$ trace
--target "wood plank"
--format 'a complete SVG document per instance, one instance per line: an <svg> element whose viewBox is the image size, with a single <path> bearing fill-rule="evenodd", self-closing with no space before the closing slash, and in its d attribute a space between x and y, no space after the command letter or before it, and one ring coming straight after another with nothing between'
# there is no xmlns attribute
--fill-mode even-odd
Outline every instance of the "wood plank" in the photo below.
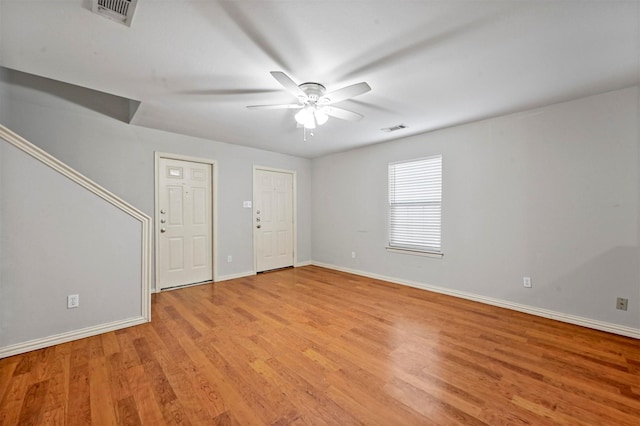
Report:
<svg viewBox="0 0 640 426"><path fill-rule="evenodd" d="M38 425L42 420L49 382L48 380L34 383L29 387L24 397L18 421L18 425Z"/></svg>
<svg viewBox="0 0 640 426"><path fill-rule="evenodd" d="M13 377L10 381L6 391L0 403L0 425L17 425L24 398L30 385L29 377L25 374L21 374Z"/></svg>
<svg viewBox="0 0 640 426"><path fill-rule="evenodd" d="M14 356L3 359L0 359L0 403L4 398L6 393L11 383L11 379L14 375L15 368L18 364L20 356Z"/></svg>
<svg viewBox="0 0 640 426"><path fill-rule="evenodd" d="M125 426L138 426L143 425L138 414L138 410L133 397L130 396L125 398L119 399L117 402L117 411L118 425Z"/></svg>
<svg viewBox="0 0 640 426"><path fill-rule="evenodd" d="M89 369L89 363L84 360L77 351L72 350L70 365L70 370L71 374L69 378L68 393L66 401L66 424L71 425L86 425L92 423L91 411L90 386L89 384L90 376L95 373ZM81 352L86 353L82 349Z"/></svg>
<svg viewBox="0 0 640 426"><path fill-rule="evenodd" d="M157 403L152 389L152 385L148 379L144 367L141 365L127 369L127 375L131 388L137 410L138 416L145 424L160 425L164 423L162 412Z"/></svg>
<svg viewBox="0 0 640 426"><path fill-rule="evenodd" d="M91 373L89 382L90 394L90 404L92 419L94 423L102 425L117 425L116 406L116 402L112 397L109 380L109 369L107 359L103 356L92 358L89 362L89 369ZM103 353L101 351L94 353Z"/></svg>

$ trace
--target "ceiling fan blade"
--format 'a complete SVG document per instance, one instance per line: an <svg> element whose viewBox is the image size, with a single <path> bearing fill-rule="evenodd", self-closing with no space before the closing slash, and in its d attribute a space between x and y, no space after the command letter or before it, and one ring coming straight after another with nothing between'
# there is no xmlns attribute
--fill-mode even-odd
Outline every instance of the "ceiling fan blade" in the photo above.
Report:
<svg viewBox="0 0 640 426"><path fill-rule="evenodd" d="M252 109L299 109L303 107L303 105L299 104L276 104L274 105L255 105L247 106L247 108Z"/></svg>
<svg viewBox="0 0 640 426"><path fill-rule="evenodd" d="M279 51L277 45L270 40L270 33L261 31L259 23L252 19L250 7L240 5L241 2L231 1L219 1L217 2L223 11L254 44L257 47L280 67L286 69L291 65L286 61L284 56ZM284 22L279 22L279 29L284 30ZM217 28L218 22L214 17L213 22Z"/></svg>
<svg viewBox="0 0 640 426"><path fill-rule="evenodd" d="M365 82L355 84L351 85L326 94L322 96L318 103L328 105L342 101L365 93L371 90L371 87Z"/></svg>
<svg viewBox="0 0 640 426"><path fill-rule="evenodd" d="M283 72L279 71L272 71L271 74L283 87L293 95L302 100L306 100L307 96L289 76Z"/></svg>
<svg viewBox="0 0 640 426"><path fill-rule="evenodd" d="M352 121L360 121L364 116L358 113L341 108L330 106L323 106L322 109L326 114L332 117L345 120Z"/></svg>

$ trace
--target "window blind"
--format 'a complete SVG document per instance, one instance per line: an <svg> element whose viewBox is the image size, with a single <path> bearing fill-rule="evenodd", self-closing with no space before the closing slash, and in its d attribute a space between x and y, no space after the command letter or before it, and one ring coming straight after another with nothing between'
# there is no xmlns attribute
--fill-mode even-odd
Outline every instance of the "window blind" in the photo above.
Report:
<svg viewBox="0 0 640 426"><path fill-rule="evenodd" d="M389 247L410 250L441 253L441 210L442 188L442 155L425 158L389 164Z"/></svg>

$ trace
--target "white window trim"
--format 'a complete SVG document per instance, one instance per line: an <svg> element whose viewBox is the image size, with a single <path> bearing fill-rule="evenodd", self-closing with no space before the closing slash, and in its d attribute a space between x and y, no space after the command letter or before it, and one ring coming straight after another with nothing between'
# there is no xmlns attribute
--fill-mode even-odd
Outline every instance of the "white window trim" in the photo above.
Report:
<svg viewBox="0 0 640 426"><path fill-rule="evenodd" d="M422 249L418 247L415 248L398 246L393 246L389 243L385 248L388 252L393 253L426 257L441 258L445 255L442 250L442 211L440 211L440 245L439 250L435 248L426 247ZM441 168L442 166L442 154L430 156L393 162L388 165L389 166L396 164L410 163L439 157L441 161ZM390 215L388 218L388 232L391 233ZM442 195L440 195L440 208L442 208ZM391 206L389 206L388 214L391 215ZM440 177L442 180L442 168L440 171ZM390 184L390 180L388 180L388 184Z"/></svg>
<svg viewBox="0 0 640 426"><path fill-rule="evenodd" d="M426 257L438 258L442 258L445 254L443 252L424 250L413 250L387 246L385 249L389 252L393 253L410 255Z"/></svg>

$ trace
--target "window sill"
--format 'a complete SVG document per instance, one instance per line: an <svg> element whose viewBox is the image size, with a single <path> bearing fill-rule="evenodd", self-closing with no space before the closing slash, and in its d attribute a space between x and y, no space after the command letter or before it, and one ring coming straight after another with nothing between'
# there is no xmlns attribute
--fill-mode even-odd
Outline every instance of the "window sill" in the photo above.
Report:
<svg viewBox="0 0 640 426"><path fill-rule="evenodd" d="M416 250L406 249L391 247L386 247L386 251L399 254L403 254L419 256L437 258L441 258L445 255L441 252L429 251L422 251Z"/></svg>

